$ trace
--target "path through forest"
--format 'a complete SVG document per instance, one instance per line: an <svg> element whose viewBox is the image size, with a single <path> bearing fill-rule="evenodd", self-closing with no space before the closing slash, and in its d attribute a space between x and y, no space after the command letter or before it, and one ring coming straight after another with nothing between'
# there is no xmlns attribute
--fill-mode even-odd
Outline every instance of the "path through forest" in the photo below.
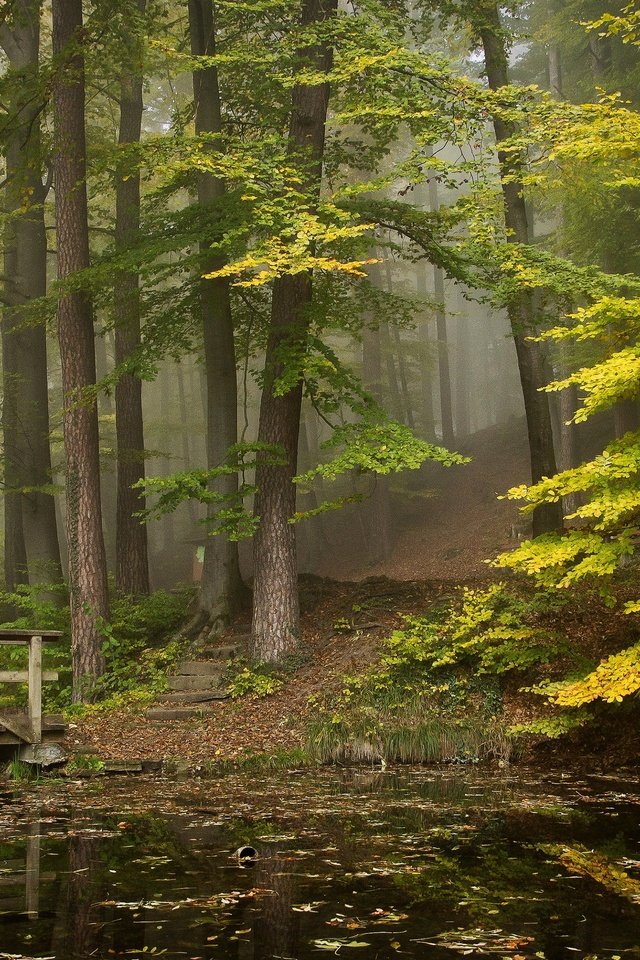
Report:
<svg viewBox="0 0 640 960"><path fill-rule="evenodd" d="M393 552L387 561L369 565L361 542L352 534L353 511L345 510L342 517L334 517L329 536L336 549L325 559L317 572L335 579L353 581L375 576L384 576L394 580L466 579L487 576L490 572L485 560L515 545L514 534L522 523L517 503L497 499L511 487L529 480L528 452L524 421L513 420L506 424L477 433L468 443L457 444L457 450L473 459L468 465L446 468L431 463L421 471L422 484L416 489L392 487L392 508L397 518Z"/></svg>

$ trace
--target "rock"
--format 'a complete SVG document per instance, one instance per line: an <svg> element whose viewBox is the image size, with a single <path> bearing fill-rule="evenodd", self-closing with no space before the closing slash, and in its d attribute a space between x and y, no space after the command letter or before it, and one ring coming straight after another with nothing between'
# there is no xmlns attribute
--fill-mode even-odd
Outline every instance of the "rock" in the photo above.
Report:
<svg viewBox="0 0 640 960"><path fill-rule="evenodd" d="M46 767L54 766L65 763L69 759L59 744L55 743L42 743L38 744L29 744L23 747L19 753L19 759L24 763Z"/></svg>

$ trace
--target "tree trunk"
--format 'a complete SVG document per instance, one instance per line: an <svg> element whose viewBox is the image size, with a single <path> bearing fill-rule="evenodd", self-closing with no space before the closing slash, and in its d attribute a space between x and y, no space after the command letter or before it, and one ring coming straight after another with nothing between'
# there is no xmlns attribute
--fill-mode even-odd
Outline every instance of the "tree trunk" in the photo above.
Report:
<svg viewBox="0 0 640 960"><path fill-rule="evenodd" d="M5 150L6 167L5 210L8 215L4 233L4 308L2 317L4 466L5 474L5 576L9 591L19 583L48 584L61 582L62 576L54 497L43 490L52 483L49 429L46 333L44 324L28 320L25 311L31 301L46 294L46 241L43 206L47 190L42 184L41 105L38 90L40 0L21 0L13 5L13 17L0 25L0 44L6 53L11 70L20 78L20 84L7 106L11 119Z"/></svg>
<svg viewBox="0 0 640 960"><path fill-rule="evenodd" d="M398 409L397 419L415 430L415 421L408 382L407 369L404 356L401 334L397 324L388 324L386 333L389 349L387 360L390 378L395 383ZM393 277L390 262L386 258L385 263L385 275L387 292L393 294ZM394 359L394 352L397 359L397 379L395 374L396 366ZM393 348L390 341L393 338Z"/></svg>
<svg viewBox="0 0 640 960"><path fill-rule="evenodd" d="M200 300L203 329L206 379L207 455L208 469L219 467L224 461L230 447L237 443L237 378L233 324L228 282L222 279L200 281ZM199 609L202 617L212 623L226 623L238 612L242 597L242 583L240 574L237 543L230 541L226 533L207 538L199 597ZM221 108L217 68L211 66L193 73L196 132L200 134L220 134L222 129ZM216 214L225 193L225 182L209 174L203 173L198 176L198 202L202 208L211 210L211 229L200 245L202 274L215 271L223 265L223 259L210 253L210 243L216 239ZM211 0L189 0L189 16L192 54L212 56L215 52L215 27L214 10ZM233 498L238 492L238 475L231 474L212 481L212 489L218 493ZM219 150L221 145L214 143L208 149ZM215 507L210 515L215 517Z"/></svg>
<svg viewBox="0 0 640 960"><path fill-rule="evenodd" d="M559 425L558 426L558 466L562 471L574 468L580 463L578 427L573 420L579 405L577 386L572 385L559 393L557 400ZM562 60L559 45L552 40L548 50L548 67L550 92L555 99L560 100L564 99ZM570 375L570 362L565 344L559 343L557 350L557 370L558 378L564 380ZM574 494L563 498L563 513L572 514L578 505L579 498ZM558 0L550 0L549 13L554 15L559 9ZM560 211L560 223L562 228L564 218L564 211Z"/></svg>
<svg viewBox="0 0 640 960"><path fill-rule="evenodd" d="M96 680L105 670L101 647L102 623L108 616L106 564L101 515L97 403L86 396L86 392L95 382L95 354L91 303L86 291L62 289L58 303L58 336L62 368L64 445L66 461L67 522L73 673L73 700L77 702L92 697ZM53 0L53 48L58 64L53 87L55 150L56 220L58 278L62 283L89 266L86 178L86 153L84 119L84 59L82 49L82 0Z"/></svg>
<svg viewBox="0 0 640 960"><path fill-rule="evenodd" d="M470 413L470 386L472 382L472 356L469 346L470 336L467 303L460 289L458 295L456 351L456 424L455 429L458 440L467 438L471 434Z"/></svg>
<svg viewBox="0 0 640 960"><path fill-rule="evenodd" d="M373 475L370 479L366 516L366 545L368 562L372 565L388 560L393 550L393 528L389 492L388 478L381 475ZM380 329L365 327L362 337L363 357L363 385L378 403L381 404L382 364Z"/></svg>
<svg viewBox="0 0 640 960"><path fill-rule="evenodd" d="M430 320L424 319L419 324L421 353L421 389L423 429L423 436L427 441L436 443L435 425L435 416L433 398L433 388L431 372L432 342L429 334L430 326ZM423 261L419 261L416 265L416 288L418 296L426 301L428 293Z"/></svg>
<svg viewBox="0 0 640 960"><path fill-rule="evenodd" d="M544 477L554 476L556 469L552 428L548 395L541 390L546 384L543 355L539 344L527 339L538 331L537 303L533 294L525 290L516 302L510 302L509 313L516 349L524 400L528 431L532 479L534 483ZM514 126L496 115L494 126L501 172L506 224L509 242L524 244L529 242L529 228L521 178L522 160L509 155L500 145L515 133ZM483 4L484 16L480 33L485 55L486 71L490 89L496 91L508 84L507 56L501 34L501 25L497 4ZM560 503L538 506L533 515L533 536L562 529L562 510Z"/></svg>
<svg viewBox="0 0 640 960"><path fill-rule="evenodd" d="M404 422L404 412L397 372L393 346L391 340L389 321L383 321L379 327L379 339L386 369L388 401L388 406L394 418L400 422Z"/></svg>
<svg viewBox="0 0 640 960"><path fill-rule="evenodd" d="M292 479L296 473L302 387L301 380L284 395L274 395L274 385L283 372L283 356L294 355L303 348L308 330L306 311L312 296L312 277L308 274L282 276L274 282L269 336L267 345L258 437L261 442L280 446L286 462L283 466L271 466L264 455L259 457L256 475L255 513L261 522L254 540L254 598L252 632L254 657L266 661L276 661L294 649L299 640L299 613L295 529L289 521L295 511L296 492ZM293 89L289 141L292 155L305 154L309 162L305 176L307 189L317 197L320 191L329 93L329 83L298 86ZM303 0L302 26L329 20L337 11L337 0ZM330 70L332 59L330 48L323 44L312 50L305 50L300 57L302 67L323 72Z"/></svg>
<svg viewBox="0 0 640 960"><path fill-rule="evenodd" d="M438 360L442 439L443 445L451 450L455 442L453 419L452 391L447 330L445 279L443 269L435 264L433 265L434 293L436 304L436 324L438 347ZM431 213L438 213L440 207L437 182L433 176L428 179L429 202Z"/></svg>
<svg viewBox="0 0 640 960"><path fill-rule="evenodd" d="M125 373L115 387L117 487L116 510L116 586L119 592L135 596L149 594L148 543L147 528L135 515L145 508L145 500L140 490L134 489L134 485L145 478L143 410L142 405L142 380L133 373ZM139 277L135 272L123 271L118 275L114 288L115 334L115 360L117 367L140 349L141 325ZM117 251L123 251L140 240L140 173L125 158L116 169L116 207L115 240ZM125 62L120 81L120 113L119 144L123 146L140 141L143 106L143 74ZM147 0L133 0L139 16L144 15ZM140 46L140 38L135 36L131 52L134 57Z"/></svg>

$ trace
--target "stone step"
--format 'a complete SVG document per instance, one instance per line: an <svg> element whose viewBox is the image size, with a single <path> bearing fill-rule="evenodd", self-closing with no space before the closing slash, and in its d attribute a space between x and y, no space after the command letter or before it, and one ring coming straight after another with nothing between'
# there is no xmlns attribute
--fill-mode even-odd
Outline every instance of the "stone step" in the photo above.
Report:
<svg viewBox="0 0 640 960"><path fill-rule="evenodd" d="M212 692L219 688L219 675L192 676L184 675L184 676L169 677L169 688L173 691L199 691L206 690Z"/></svg>
<svg viewBox="0 0 640 960"><path fill-rule="evenodd" d="M136 760L131 761L113 760L106 760L104 763L104 773L128 773L143 772L143 765L142 761Z"/></svg>
<svg viewBox="0 0 640 960"><path fill-rule="evenodd" d="M179 691L164 694L158 697L157 704L174 704L205 703L227 699L230 695L223 689L215 691L206 690L190 692L188 691Z"/></svg>
<svg viewBox="0 0 640 960"><path fill-rule="evenodd" d="M178 671L178 675L209 676L220 676L226 667L225 663L218 660L193 660L189 661L184 661L179 664Z"/></svg>
<svg viewBox="0 0 640 960"><path fill-rule="evenodd" d="M215 646L208 645L199 649L197 653L208 660L213 661L224 661L234 659L247 653L247 647L243 644L227 644Z"/></svg>
<svg viewBox="0 0 640 960"><path fill-rule="evenodd" d="M159 721L163 722L196 718L204 716L207 712L206 707L198 706L189 706L162 707L157 707L149 708L146 712L146 718L153 721Z"/></svg>

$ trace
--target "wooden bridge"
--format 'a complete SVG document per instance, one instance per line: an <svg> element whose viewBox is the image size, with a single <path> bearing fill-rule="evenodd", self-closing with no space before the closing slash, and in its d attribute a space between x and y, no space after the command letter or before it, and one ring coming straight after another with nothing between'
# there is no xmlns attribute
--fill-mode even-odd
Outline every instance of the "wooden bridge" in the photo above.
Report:
<svg viewBox="0 0 640 960"><path fill-rule="evenodd" d="M57 672L42 670L43 645L56 643L62 635L61 631L44 630L36 631L27 629L9 630L2 629L0 633L0 645L11 644L28 648L28 669L24 671L0 671L0 683L28 683L28 706L26 712L0 710L0 744L41 744L44 739L50 739L51 735L58 735L66 729L61 717L56 716L42 717L42 681L57 680Z"/></svg>

